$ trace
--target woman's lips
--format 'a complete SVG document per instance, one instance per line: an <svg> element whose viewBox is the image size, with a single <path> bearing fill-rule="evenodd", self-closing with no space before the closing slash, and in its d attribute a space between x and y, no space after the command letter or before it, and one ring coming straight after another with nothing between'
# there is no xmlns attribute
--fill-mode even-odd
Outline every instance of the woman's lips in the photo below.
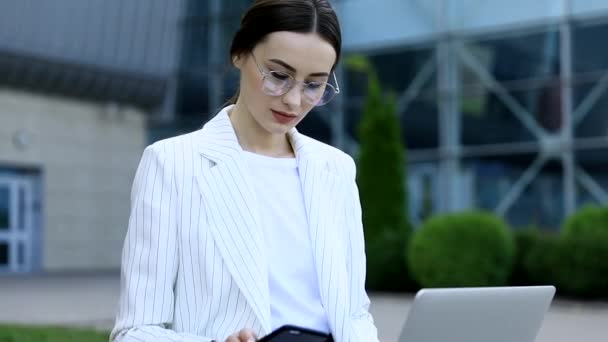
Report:
<svg viewBox="0 0 608 342"><path fill-rule="evenodd" d="M288 114L283 112L277 111L271 109L271 111L273 115L278 122L282 124L287 124L292 122L296 120L297 116L297 115Z"/></svg>

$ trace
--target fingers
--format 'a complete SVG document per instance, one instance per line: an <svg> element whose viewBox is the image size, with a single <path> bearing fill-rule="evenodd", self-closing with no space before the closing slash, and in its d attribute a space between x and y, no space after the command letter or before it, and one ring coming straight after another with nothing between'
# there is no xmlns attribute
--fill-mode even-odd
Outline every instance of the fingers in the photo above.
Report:
<svg viewBox="0 0 608 342"><path fill-rule="evenodd" d="M257 336L253 330L251 329L242 329L239 333L240 342L254 342L257 340Z"/></svg>
<svg viewBox="0 0 608 342"><path fill-rule="evenodd" d="M240 342L240 341L237 334L232 334L234 335L231 335L227 338L225 342Z"/></svg>
<svg viewBox="0 0 608 342"><path fill-rule="evenodd" d="M226 340L226 342L253 342L257 341L257 336L255 332L251 329L243 329L238 332L234 334L229 336Z"/></svg>

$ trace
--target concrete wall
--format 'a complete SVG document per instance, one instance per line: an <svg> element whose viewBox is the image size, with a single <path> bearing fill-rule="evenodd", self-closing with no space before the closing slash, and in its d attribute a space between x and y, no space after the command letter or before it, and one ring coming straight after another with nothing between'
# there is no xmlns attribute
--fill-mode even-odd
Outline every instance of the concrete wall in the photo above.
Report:
<svg viewBox="0 0 608 342"><path fill-rule="evenodd" d="M38 167L42 172L43 195L42 200L43 211L42 244L42 267L44 271L99 270L118 269L123 240L128 220L130 187L140 157L146 142L144 113L138 110L96 103L87 103L65 98L49 97L0 88L0 165Z"/></svg>

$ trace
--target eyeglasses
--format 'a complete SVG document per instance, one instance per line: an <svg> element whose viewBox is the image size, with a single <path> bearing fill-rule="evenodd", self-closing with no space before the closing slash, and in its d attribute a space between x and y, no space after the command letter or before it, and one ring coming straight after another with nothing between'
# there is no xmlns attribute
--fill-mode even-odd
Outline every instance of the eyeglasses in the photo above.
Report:
<svg viewBox="0 0 608 342"><path fill-rule="evenodd" d="M303 82L297 81L294 77L287 73L271 70L265 71L261 68L253 54L251 54L256 65L262 76L262 90L266 95L273 96L281 96L287 93L296 85L301 85L303 100L309 104L316 106L321 106L327 104L336 94L340 93L339 87L335 73L332 73L336 84L336 87L326 82Z"/></svg>

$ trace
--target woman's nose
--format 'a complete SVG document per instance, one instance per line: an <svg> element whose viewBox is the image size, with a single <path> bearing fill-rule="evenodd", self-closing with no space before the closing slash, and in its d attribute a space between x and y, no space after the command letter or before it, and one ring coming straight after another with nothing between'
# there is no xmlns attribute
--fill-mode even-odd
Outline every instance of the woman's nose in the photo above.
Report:
<svg viewBox="0 0 608 342"><path fill-rule="evenodd" d="M283 102L293 108L296 108L300 107L302 99L302 91L299 84L295 84L288 92L283 95Z"/></svg>

